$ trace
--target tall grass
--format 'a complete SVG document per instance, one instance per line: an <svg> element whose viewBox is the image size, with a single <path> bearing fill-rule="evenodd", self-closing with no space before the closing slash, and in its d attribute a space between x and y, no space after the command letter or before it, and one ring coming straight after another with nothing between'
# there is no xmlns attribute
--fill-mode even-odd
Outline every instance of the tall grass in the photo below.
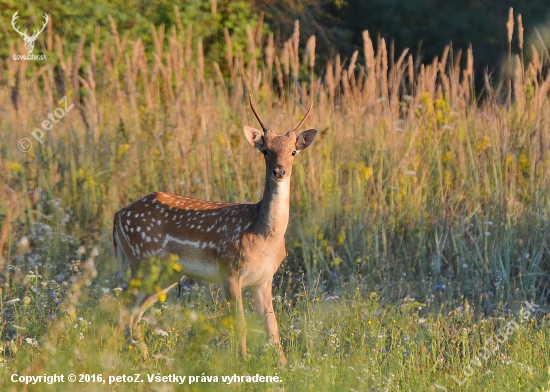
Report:
<svg viewBox="0 0 550 392"><path fill-rule="evenodd" d="M545 298L548 294L548 279L538 279L544 259L547 194L546 121L548 78L537 58L524 71L516 56L515 76L510 79L515 103L511 106L500 103L498 90L487 84L484 101L477 105L473 82L473 54L467 51L463 70L461 54L447 47L441 57L425 67L404 51L395 61L381 38L376 51L367 31L364 35L364 64L357 63L357 51L348 62L337 58L327 64L322 78L312 73L315 64L314 41L308 42L306 55L301 62L297 32L278 54L268 38L264 65L258 62L257 51L264 41L260 28L250 29L248 54L227 52L226 64L205 68L201 41L192 38L192 30L152 28L155 50L147 54L141 41L121 37L112 23L112 37L104 42L82 43L75 54L65 53L59 37L46 36L49 60L45 64L11 60L3 63L2 88L3 126L3 148L2 182L18 195L18 214L11 217L12 240L33 230L32 223L58 218L45 204L57 198L60 208L70 209L74 215L66 224L66 230L78 239L106 234L112 213L124 203L150 190L162 189L209 199L256 200L261 196L263 171L257 155L243 144L240 128L245 122L254 123L245 101L248 92L257 98L274 130L290 129L308 103L315 102L315 113L309 123L320 128L322 138L313 151L298 164L293 192L294 217L291 231L301 242L293 254L311 270L320 269L372 272L389 277L406 273L418 278L444 279L453 275L460 282L503 275L503 296L509 298L511 289L538 290ZM64 94L77 108L47 132L43 146L35 142L34 150L24 155L15 148L17 140L39 126ZM498 291L494 282L485 282L485 290ZM320 239L325 255L319 254L316 239ZM2 207L5 212L9 209L5 198ZM318 226L318 233L304 228Z"/></svg>
<svg viewBox="0 0 550 392"><path fill-rule="evenodd" d="M510 44L508 74L502 81L487 80L481 95L474 87L473 53L446 48L440 57L425 65L406 51L395 55L382 38L374 42L365 30L363 51L348 58L335 57L316 73L315 38L299 43L299 26L281 49L274 46L273 36L264 36L261 24L248 27L248 50L239 52L226 30L226 54L218 63L205 62L201 37L194 37L192 27L152 27L153 48L146 48L140 39L119 33L112 19L109 38L81 43L73 54L50 28L44 35L47 62L12 61L14 53L25 53L21 39L10 42L10 58L0 61L0 248L3 375L52 373L61 370L119 375L138 366L142 371L225 374L272 371L277 358L255 333L260 320L250 321L253 359L246 365L225 360L227 332L233 321L218 317L219 291L191 283L183 289L183 304L172 299L156 308L149 320L154 326L146 338L153 359L143 363L131 346L124 352L122 328L118 326L113 277L117 268L111 244L112 216L120 207L148 192L163 190L211 200L256 201L262 197L263 158L244 141L242 126L256 123L246 101L251 93L268 125L280 134L294 127L311 102L315 107L307 125L320 129L318 140L295 163L287 244L289 256L275 279L276 311L280 315L283 343L292 362L284 384L290 390L348 387L418 390L448 374L459 373L503 323L502 318L479 319L480 313L498 315L528 298L541 305L549 303L550 285L548 238L550 175L548 100L550 81L546 59L533 48L530 63L523 64L523 38L517 55ZM536 315L496 358L483 365L490 383L476 384L483 376L476 375L473 390L483 384L507 390L530 386L536 375L546 388L547 321ZM31 136L64 97L75 107L45 133L43 145ZM494 367L511 359L529 365L531 373ZM26 154L17 148L20 138L30 138L34 146ZM246 296L247 310L252 310L251 298ZM0 385L19 388L5 380Z"/></svg>
<svg viewBox="0 0 550 392"><path fill-rule="evenodd" d="M37 264L65 274L69 256L58 244L62 235L70 235L75 244L98 245L106 255L102 270L111 270L110 224L114 211L141 194L160 189L212 200L260 200L263 171L260 156L243 142L241 126L256 123L245 101L251 92L272 129L282 132L292 128L311 102L315 110L307 125L319 128L321 136L312 149L297 161L292 188L292 214L289 232L289 270L305 270L310 281L319 274L329 284L334 275L345 281L366 278L378 292L390 295L412 291L421 297L442 286L453 299L465 294L475 302L499 303L526 297L547 301L550 294L548 250L549 126L547 117L550 76L534 47L530 64L522 64L523 53L509 55L512 66L509 78L495 85L488 78L481 97L473 87L473 51L456 52L450 47L426 65L407 52L393 54L382 38L374 43L365 30L363 56L356 52L348 59L334 58L316 75L314 36L300 54L299 27L282 48L275 48L272 36L263 37L261 25L248 27L248 52L234 51L230 34L226 32L227 53L220 63L205 64L200 37L194 37L192 28L151 28L154 47L147 51L140 39L121 35L112 20L110 38L80 43L76 52L70 54L50 28L45 35L47 62L12 61L14 53L24 53L21 39L10 42L10 59L2 60L0 76L1 136L0 178L2 189L2 264L25 268ZM17 254L17 244L22 236L33 236L41 223L54 228L49 262ZM58 105L63 95L76 107L47 131L42 145L30 135ZM18 139L27 137L35 144L29 153L17 150ZM398 282L404 292L396 292L392 283Z"/></svg>

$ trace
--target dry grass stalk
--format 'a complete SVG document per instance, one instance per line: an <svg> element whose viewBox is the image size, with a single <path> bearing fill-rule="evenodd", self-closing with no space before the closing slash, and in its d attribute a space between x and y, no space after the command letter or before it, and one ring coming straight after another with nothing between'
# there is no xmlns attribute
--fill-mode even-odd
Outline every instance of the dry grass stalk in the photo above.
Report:
<svg viewBox="0 0 550 392"><path fill-rule="evenodd" d="M188 70L192 70L194 66L193 61L193 54L192 43L193 33L192 26L190 23L187 28L186 40L185 47L185 60L186 66ZM191 76L193 72L188 72L188 75Z"/></svg>
<svg viewBox="0 0 550 392"><path fill-rule="evenodd" d="M254 27L254 31L255 43L256 47L261 47L263 39L263 35L264 17L264 13L260 12L259 18Z"/></svg>
<svg viewBox="0 0 550 392"><path fill-rule="evenodd" d="M226 93L226 86L224 78L220 68L217 62L213 62L213 66L216 74L217 80L217 84L218 82L221 87L223 92Z"/></svg>
<svg viewBox="0 0 550 392"><path fill-rule="evenodd" d="M445 47L441 56L441 59L439 64L439 68L440 74L444 74L446 73L447 61L449 56L450 50L451 49L449 45L445 46Z"/></svg>
<svg viewBox="0 0 550 392"><path fill-rule="evenodd" d="M299 22L297 19L295 22L293 35L290 41L290 45L289 49L291 49L290 56L293 74L293 75L297 81L299 74L300 59L299 56L299 45L300 31Z"/></svg>
<svg viewBox="0 0 550 392"><path fill-rule="evenodd" d="M86 68L86 79L79 77L78 80L87 93L82 98L84 103L83 107L89 121L90 127L90 134L89 136L94 143L98 143L100 135L99 134L101 120L100 116L100 112L96 95L96 84L93 73L89 64Z"/></svg>
<svg viewBox="0 0 550 392"><path fill-rule="evenodd" d="M246 29L248 41L248 51L251 55L250 61L248 63L247 69L248 73L248 77L253 85L255 86L259 84L257 66L256 46L255 42L255 38L249 25L247 25ZM254 88L253 92L257 94L257 90L258 89Z"/></svg>
<svg viewBox="0 0 550 392"><path fill-rule="evenodd" d="M217 12L217 0L211 0L211 12L212 16L216 16Z"/></svg>
<svg viewBox="0 0 550 392"><path fill-rule="evenodd" d="M176 24L180 33L182 36L183 39L184 30L182 22L181 15L179 9L179 7L175 4L173 7L175 16Z"/></svg>
<svg viewBox="0 0 550 392"><path fill-rule="evenodd" d="M199 80L203 85L206 83L204 77L204 53L202 39L199 39L197 43L197 76Z"/></svg>
<svg viewBox="0 0 550 392"><path fill-rule="evenodd" d="M288 77L290 73L290 59L292 50L291 47L291 43L288 41L286 41L283 48L282 53L282 60L284 72L285 75L288 79Z"/></svg>
<svg viewBox="0 0 550 392"><path fill-rule="evenodd" d="M512 83L513 71L512 66L513 68L512 57L512 44L511 46L512 41L514 24L513 9L512 6L509 10L508 20L506 24L507 31L508 51L507 75L508 77L508 105L510 106L512 102Z"/></svg>
<svg viewBox="0 0 550 392"><path fill-rule="evenodd" d="M6 265L6 261L4 258L4 246L11 232L11 226L12 222L18 215L18 207L17 194L9 187L5 186L2 190L2 194L4 203L6 207L5 211L5 219L0 231L0 272L4 272Z"/></svg>
<svg viewBox="0 0 550 392"><path fill-rule="evenodd" d="M129 77L125 78L125 83L124 87L125 93L128 97L131 110L133 123L136 130L141 130L141 122L138 114L136 114L138 111L138 105L135 98L136 82L135 78ZM126 62L126 66L127 72L132 72L132 62L127 54L125 58Z"/></svg>
<svg viewBox="0 0 550 392"><path fill-rule="evenodd" d="M369 34L368 30L364 30L362 33L365 61L365 66L368 73L374 71L375 61L374 50L372 41Z"/></svg>
<svg viewBox="0 0 550 392"><path fill-rule="evenodd" d="M524 89L524 80L520 57L516 54L514 55L515 75L513 80L513 84L514 92L515 99L519 113L524 113L526 104L526 99Z"/></svg>
<svg viewBox="0 0 550 392"><path fill-rule="evenodd" d="M355 50L352 55L347 71L347 79L349 83L350 91L353 101L357 102L359 98L359 92L356 81L355 76L355 71L358 54L358 50Z"/></svg>
<svg viewBox="0 0 550 392"><path fill-rule="evenodd" d="M531 64L532 65L535 72L536 72L537 76L541 74L542 72L542 63L541 63L538 51L535 45L531 44L531 51L532 55Z"/></svg>
<svg viewBox="0 0 550 392"><path fill-rule="evenodd" d="M227 64L229 68L230 73L230 77L232 80L235 74L234 66L233 49L233 43L229 32L227 28L225 26L224 31L224 33L226 48L225 56Z"/></svg>
<svg viewBox="0 0 550 392"><path fill-rule="evenodd" d="M438 77L441 82L442 86L442 93L452 102L457 102L451 94L451 83L450 79L447 75L447 70L446 72L448 57L449 59L450 47L448 44L444 49L442 54L441 59L438 65Z"/></svg>
<svg viewBox="0 0 550 392"><path fill-rule="evenodd" d="M342 88L342 92L343 96L348 97L350 97L351 94L350 93L351 90L348 77L348 73L346 69L345 68L342 72L341 82Z"/></svg>
<svg viewBox="0 0 550 392"><path fill-rule="evenodd" d="M379 61L379 69L378 67L380 82L380 98L388 98L389 94L388 85L388 54L386 44L384 39L380 37L379 45L379 49L377 54Z"/></svg>
<svg viewBox="0 0 550 392"><path fill-rule="evenodd" d="M493 92L492 84L489 78L489 76L487 72L484 72L484 87L486 94L487 98L488 96L488 101L493 102L494 98L494 90Z"/></svg>
<svg viewBox="0 0 550 392"><path fill-rule="evenodd" d="M512 6L509 10L509 12L508 19L506 24L507 32L507 38L509 45L511 45L513 34L514 26L514 22L513 9Z"/></svg>
<svg viewBox="0 0 550 392"><path fill-rule="evenodd" d="M437 77L439 68L439 64L437 55L432 62L432 63L426 66L426 82L425 91L429 92L430 97L437 97L436 92L437 86Z"/></svg>
<svg viewBox="0 0 550 392"><path fill-rule="evenodd" d="M115 41L117 51L120 51L121 49L121 44L120 39L116 25L111 15L108 15L108 19L110 24L111 30L111 34Z"/></svg>
<svg viewBox="0 0 550 392"><path fill-rule="evenodd" d="M334 79L332 61L328 59L325 72L325 81L329 94L331 103L332 101L333 103L335 95L336 89Z"/></svg>
<svg viewBox="0 0 550 392"><path fill-rule="evenodd" d="M281 68L281 64L279 58L279 56L275 56L275 61L277 77L278 88L279 90L279 94L282 95L284 90L284 78L283 73Z"/></svg>
<svg viewBox="0 0 550 392"><path fill-rule="evenodd" d="M164 27L162 26L158 28L152 25L151 29L153 41L155 49L155 54L158 58L162 58L164 52L163 48L164 42Z"/></svg>
<svg viewBox="0 0 550 392"><path fill-rule="evenodd" d="M73 64L74 64L71 75L72 82L74 87L78 89L78 77L80 66L82 59L83 50L84 48L85 38L86 37L82 36L79 43L76 51L74 57Z"/></svg>
<svg viewBox="0 0 550 392"><path fill-rule="evenodd" d="M410 53L408 57L407 68L407 74L410 87L410 91L411 95L414 95L414 87L415 83L414 72L414 62L413 57Z"/></svg>
<svg viewBox="0 0 550 392"><path fill-rule="evenodd" d="M267 77L270 78L272 77L273 61L274 63L275 53L274 37L273 33L269 33L267 44L265 50L266 59L267 73Z"/></svg>
<svg viewBox="0 0 550 392"><path fill-rule="evenodd" d="M407 67L404 63L406 57L408 53L408 49L405 49L401 54L396 63L392 65L391 71L389 95L389 107L392 114L392 119L398 118L400 109L399 102L401 98L402 93L401 89L404 87L403 83L404 75L406 71ZM402 92L406 94L406 90Z"/></svg>
<svg viewBox="0 0 550 392"><path fill-rule="evenodd" d="M457 105L460 99L460 80L461 70L460 63L462 56L462 50L458 50L452 59L453 61L452 67L449 72L450 72L449 78L450 78L451 97L453 105Z"/></svg>
<svg viewBox="0 0 550 392"><path fill-rule="evenodd" d="M520 52L523 52L524 40L524 29L522 21L522 17L520 13L517 18L518 22L518 41Z"/></svg>
<svg viewBox="0 0 550 392"><path fill-rule="evenodd" d="M473 61L473 52L471 46L467 49L467 56L466 60L467 64L464 71L463 82L463 86L464 100L467 104L471 103L471 99L474 95L473 96L474 79L473 74L474 76Z"/></svg>
<svg viewBox="0 0 550 392"><path fill-rule="evenodd" d="M337 94L338 93L339 93L342 75L342 66L341 62L340 55L336 55L335 61L334 72L335 77L334 78L334 82Z"/></svg>
<svg viewBox="0 0 550 392"><path fill-rule="evenodd" d="M49 20L46 31L46 47L47 51L51 52L53 49L53 26L54 22L53 20Z"/></svg>
<svg viewBox="0 0 550 392"><path fill-rule="evenodd" d="M306 54L309 62L309 66L312 72L314 68L315 64L315 56L316 42L316 38L313 34L308 40L306 46Z"/></svg>
<svg viewBox="0 0 550 392"><path fill-rule="evenodd" d="M171 63L171 66L175 73L176 90L183 86L182 77L185 70L184 53L184 48L182 44L178 39L177 32L174 25L171 30L169 41L169 51L168 58ZM140 53L133 55L132 63L136 64L139 54ZM133 76L137 76L137 66L136 68L136 72Z"/></svg>

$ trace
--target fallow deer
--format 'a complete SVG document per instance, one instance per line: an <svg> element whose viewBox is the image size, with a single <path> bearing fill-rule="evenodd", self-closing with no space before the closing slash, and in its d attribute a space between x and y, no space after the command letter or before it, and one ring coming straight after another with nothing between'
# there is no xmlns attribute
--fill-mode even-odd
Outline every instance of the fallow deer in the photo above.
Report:
<svg viewBox="0 0 550 392"><path fill-rule="evenodd" d="M115 214L113 236L116 255L123 274L128 266L134 279L138 276L138 271L153 257L166 261L172 255L177 255L181 272L172 274L158 292L143 293L131 312L129 325L130 331L135 330L145 311L155 302L182 279L182 275L210 282L220 283L226 299L236 312L236 330L241 353L246 356L246 326L242 298L242 287L251 286L255 307L263 322L266 332L277 348L282 366L287 362L280 342L279 333L272 302L272 278L286 255L285 234L289 219L290 181L294 157L312 143L318 132L315 128L297 134L297 130L302 126L310 114L312 105L296 128L283 135L278 135L266 127L258 114L250 96L250 106L260 125L261 130L244 125L244 133L249 143L265 155L266 173L263 197L259 203L222 203L201 200L163 192L158 192L147 195L120 210Z"/></svg>

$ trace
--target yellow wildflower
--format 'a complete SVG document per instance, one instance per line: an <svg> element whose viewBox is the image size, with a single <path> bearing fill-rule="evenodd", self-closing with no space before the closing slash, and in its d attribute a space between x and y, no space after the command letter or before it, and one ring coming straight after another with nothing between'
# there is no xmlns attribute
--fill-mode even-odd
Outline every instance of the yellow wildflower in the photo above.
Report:
<svg viewBox="0 0 550 392"><path fill-rule="evenodd" d="M130 282L130 287L135 288L140 287L141 285L141 280L137 279L131 279Z"/></svg>
<svg viewBox="0 0 550 392"><path fill-rule="evenodd" d="M126 153L129 149L129 144L125 143L119 145L117 151L117 157L120 157Z"/></svg>
<svg viewBox="0 0 550 392"><path fill-rule="evenodd" d="M485 151L490 145L490 140L489 136L485 135L476 143L476 149L479 151Z"/></svg>
<svg viewBox="0 0 550 392"><path fill-rule="evenodd" d="M505 164L508 165L512 164L514 161L514 159L512 155L508 154L507 154L505 158Z"/></svg>
<svg viewBox="0 0 550 392"><path fill-rule="evenodd" d="M86 183L88 187L90 187L96 184L95 180L92 176L88 176L86 180Z"/></svg>
<svg viewBox="0 0 550 392"><path fill-rule="evenodd" d="M10 165L11 172L15 174L21 172L22 167L21 164L20 164L16 162L12 162Z"/></svg>
<svg viewBox="0 0 550 392"><path fill-rule="evenodd" d="M166 297L167 297L166 293L163 292L158 295L159 302L164 303L166 301Z"/></svg>
<svg viewBox="0 0 550 392"><path fill-rule="evenodd" d="M522 153L518 158L519 168L523 171L529 170L530 166L531 166L529 158L526 153Z"/></svg>

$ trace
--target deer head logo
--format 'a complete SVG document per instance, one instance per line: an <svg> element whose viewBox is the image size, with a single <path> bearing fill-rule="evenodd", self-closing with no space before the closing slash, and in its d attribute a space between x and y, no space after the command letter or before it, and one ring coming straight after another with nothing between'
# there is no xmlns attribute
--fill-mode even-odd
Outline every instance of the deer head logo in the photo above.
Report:
<svg viewBox="0 0 550 392"><path fill-rule="evenodd" d="M18 11L16 11L12 18L11 24L15 31L21 35L25 42L25 46L28 54L32 54L34 48L35 42L40 33L42 33L47 25L49 18L45 12L44 16L44 22L42 27L38 32L35 28L33 36L29 36L26 34L27 30L21 32L18 28L15 23L18 17Z"/></svg>

